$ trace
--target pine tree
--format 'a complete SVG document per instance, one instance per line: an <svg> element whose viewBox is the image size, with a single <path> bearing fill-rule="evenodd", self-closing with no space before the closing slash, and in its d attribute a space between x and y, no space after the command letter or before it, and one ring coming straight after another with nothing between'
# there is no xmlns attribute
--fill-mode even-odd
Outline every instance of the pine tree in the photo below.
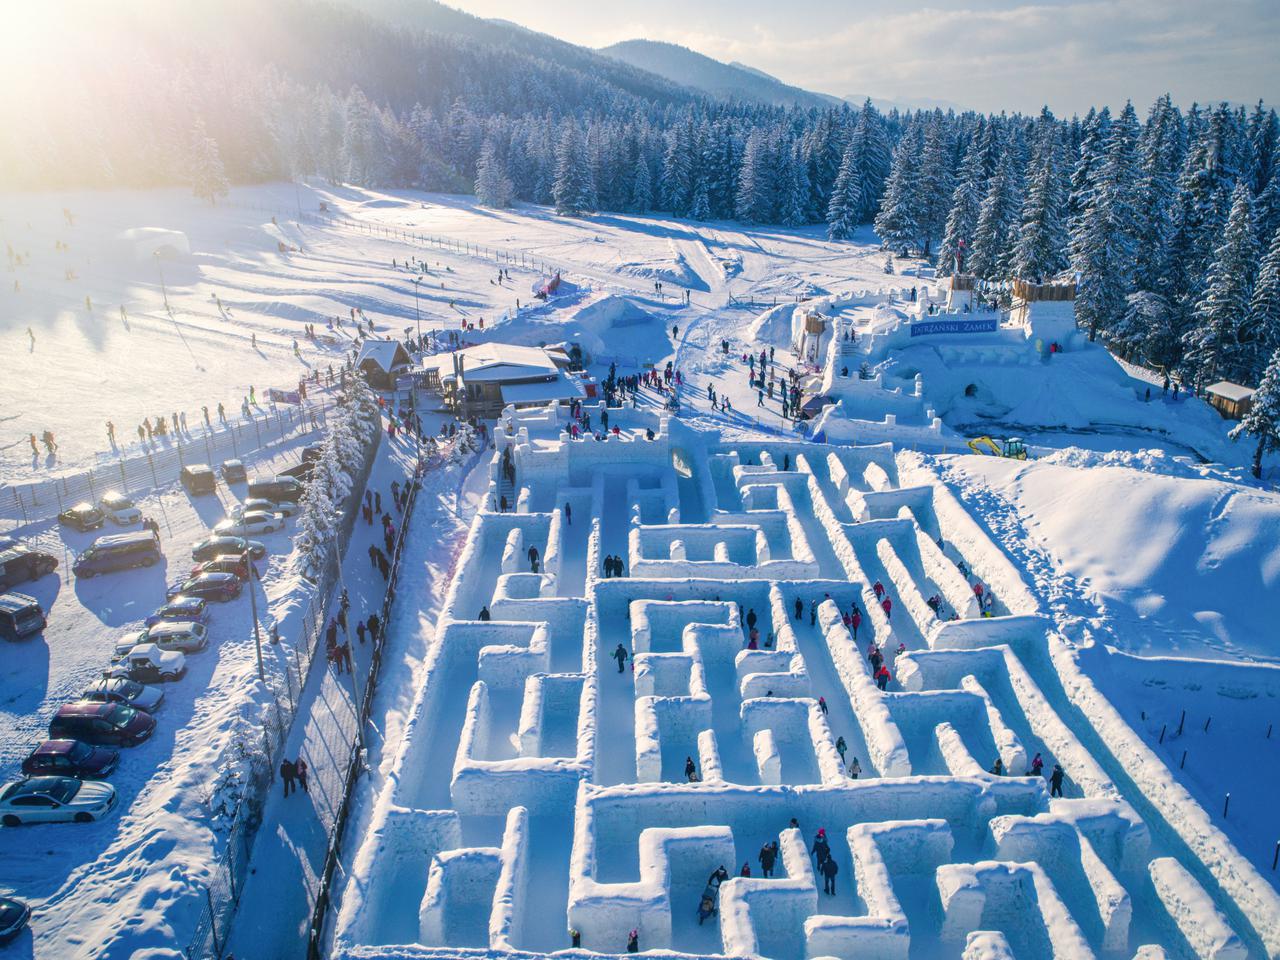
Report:
<svg viewBox="0 0 1280 960"><path fill-rule="evenodd" d="M780 201L778 221L785 227L794 228L802 226L808 222L808 208L811 201L810 193L811 189L807 168L798 143L794 149L782 151L783 162L779 177L783 192Z"/></svg>
<svg viewBox="0 0 1280 960"><path fill-rule="evenodd" d="M1253 477L1262 479L1262 459L1267 452L1280 450L1280 350L1277 350L1272 356L1259 386L1253 395L1251 409L1229 435L1234 441L1244 434L1257 438L1252 467Z"/></svg>
<svg viewBox="0 0 1280 960"><path fill-rule="evenodd" d="M1254 207L1255 225L1258 239L1261 246L1266 247L1277 230L1280 230L1280 176L1273 175L1263 191L1257 197Z"/></svg>
<svg viewBox="0 0 1280 960"><path fill-rule="evenodd" d="M1086 205L1077 220L1071 236L1071 264L1080 276L1076 298L1077 318L1087 326L1091 341L1101 332L1109 335L1122 321L1132 284L1137 226L1132 197L1135 180L1135 159L1137 120L1130 104L1109 127L1105 158L1092 175L1086 194Z"/></svg>
<svg viewBox="0 0 1280 960"><path fill-rule="evenodd" d="M833 241L847 239L853 235L859 221L859 215L862 199L862 188L857 171L857 160L852 142L845 150L834 185L826 213L826 219L828 226L828 238Z"/></svg>
<svg viewBox="0 0 1280 960"><path fill-rule="evenodd" d="M938 259L938 274L944 276L957 272L963 272L969 269L968 254L976 228L985 191L984 146L976 136L970 143L963 161L957 183L952 195L952 202Z"/></svg>
<svg viewBox="0 0 1280 960"><path fill-rule="evenodd" d="M1040 155L1034 159L1027 193L1021 211L1021 221L1011 259L1011 271L1014 276L1037 282L1053 277L1066 266L1067 235L1063 218L1065 210L1065 192L1062 174L1062 156L1056 129L1045 131L1046 141L1041 144Z"/></svg>
<svg viewBox="0 0 1280 960"><path fill-rule="evenodd" d="M674 216L683 216L689 211L692 198L693 182L692 145L688 140L690 129L681 124L669 131L666 138L666 150L664 154L660 188L662 207Z"/></svg>
<svg viewBox="0 0 1280 960"><path fill-rule="evenodd" d="M1082 138L1076 163L1071 174L1067 213L1069 231L1074 235L1080 228L1080 220L1090 203L1096 169L1100 167L1104 160L1111 122L1109 109L1105 107L1097 113L1091 109L1084 122Z"/></svg>
<svg viewBox="0 0 1280 960"><path fill-rule="evenodd" d="M893 164L879 212L875 218L874 225L884 249L915 248L921 233L918 217L920 198L919 142L917 137L909 133L903 136L894 152Z"/></svg>
<svg viewBox="0 0 1280 960"><path fill-rule="evenodd" d="M648 162L642 154L636 160L631 199L631 208L637 213L647 213L652 207L652 196L651 177Z"/></svg>
<svg viewBox="0 0 1280 960"><path fill-rule="evenodd" d="M1168 292L1168 241L1173 229L1172 211L1177 195L1177 179L1185 151L1185 132L1181 115L1167 94L1158 99L1151 109L1140 141L1139 152L1140 175L1135 194L1135 210L1141 242L1136 252L1135 284L1139 289Z"/></svg>
<svg viewBox="0 0 1280 960"><path fill-rule="evenodd" d="M575 121L569 118L564 124L556 152L555 180L552 189L556 212L562 215L576 216L592 211L591 195L594 191L590 182L586 151Z"/></svg>
<svg viewBox="0 0 1280 960"><path fill-rule="evenodd" d="M482 205L500 209L510 206L514 190L511 180L492 140L486 140L477 163L477 174L474 188L477 199Z"/></svg>
<svg viewBox="0 0 1280 960"><path fill-rule="evenodd" d="M1152 291L1140 290L1128 295L1124 316L1110 333L1110 344L1128 359L1136 359L1158 369L1169 370L1176 366L1181 356L1181 350L1176 312L1165 297Z"/></svg>
<svg viewBox="0 0 1280 960"><path fill-rule="evenodd" d="M1021 204L1016 191L1013 153L1006 150L994 175L990 181L987 193L981 204L970 251L968 271L983 279L1003 279L1012 250L1012 242Z"/></svg>
<svg viewBox="0 0 1280 960"><path fill-rule="evenodd" d="M704 182L699 181L694 191L690 214L691 219L698 221L711 220L711 213L707 190Z"/></svg>
<svg viewBox="0 0 1280 960"><path fill-rule="evenodd" d="M923 256L930 257L932 241L944 235L955 184L952 143L941 113L935 112L926 131L921 160L921 170L918 184L919 198L918 223L923 242Z"/></svg>
<svg viewBox="0 0 1280 960"><path fill-rule="evenodd" d="M858 223L870 223L878 211L892 163L890 146L881 117L868 98L864 102L850 139L849 148L853 151L855 167L862 194L858 215Z"/></svg>
<svg viewBox="0 0 1280 960"><path fill-rule="evenodd" d="M1217 248L1204 293L1196 308L1196 326L1188 332L1186 361L1194 371L1196 384L1207 384L1219 379L1242 380L1249 375L1252 357L1246 322L1249 312L1257 250L1253 229L1251 196L1248 186L1242 180L1234 190L1231 210L1221 243Z"/></svg>
<svg viewBox="0 0 1280 960"><path fill-rule="evenodd" d="M1262 260L1250 302L1248 320L1251 341L1255 346L1255 355L1253 359L1253 370L1255 377L1260 372L1262 361L1280 348L1280 229L1277 229Z"/></svg>
<svg viewBox="0 0 1280 960"><path fill-rule="evenodd" d="M191 181L194 195L215 205L217 199L228 194L229 186L217 144L207 133L203 119L196 118L191 137Z"/></svg>
<svg viewBox="0 0 1280 960"><path fill-rule="evenodd" d="M735 198L735 213L737 218L748 223L765 223L771 221L775 197L774 178L769 147L762 130L756 129L750 133L739 174L738 186Z"/></svg>

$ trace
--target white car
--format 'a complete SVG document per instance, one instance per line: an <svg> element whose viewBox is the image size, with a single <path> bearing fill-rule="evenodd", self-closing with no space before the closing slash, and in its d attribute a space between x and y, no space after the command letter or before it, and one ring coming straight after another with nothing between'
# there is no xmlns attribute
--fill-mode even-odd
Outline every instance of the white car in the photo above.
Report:
<svg viewBox="0 0 1280 960"><path fill-rule="evenodd" d="M296 514L300 504L287 501L276 501L260 498L252 498L232 506L227 515L233 518L238 518L247 513L278 513L287 518Z"/></svg>
<svg viewBox="0 0 1280 960"><path fill-rule="evenodd" d="M99 508L118 525L123 526L139 522L142 518L141 512L130 498L116 491L108 491L99 500Z"/></svg>
<svg viewBox="0 0 1280 960"><path fill-rule="evenodd" d="M97 781L82 781L73 777L42 776L9 783L0 793L0 823L9 827L30 823L55 822L89 822L104 818L116 804L116 790L111 784Z"/></svg>
<svg viewBox="0 0 1280 960"><path fill-rule="evenodd" d="M127 657L130 652L138 645L147 642L147 629L139 631L131 631L120 638L115 644L111 657L111 663L117 663Z"/></svg>
<svg viewBox="0 0 1280 960"><path fill-rule="evenodd" d="M284 517L277 513L256 511L244 513L241 517L230 517L218 523L213 530L215 536L234 536L249 537L273 532L282 529L285 523Z"/></svg>

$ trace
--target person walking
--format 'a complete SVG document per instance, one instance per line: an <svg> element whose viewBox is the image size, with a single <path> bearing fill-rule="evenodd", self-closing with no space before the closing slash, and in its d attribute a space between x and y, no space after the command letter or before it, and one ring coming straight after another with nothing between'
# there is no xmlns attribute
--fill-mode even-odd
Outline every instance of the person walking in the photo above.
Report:
<svg viewBox="0 0 1280 960"><path fill-rule="evenodd" d="M849 765L849 775L851 779L858 779L860 775L861 771L860 761L855 756Z"/></svg>
<svg viewBox="0 0 1280 960"><path fill-rule="evenodd" d="M824 828L819 828L815 837L810 853L819 869L830 856L830 848Z"/></svg>
<svg viewBox="0 0 1280 960"><path fill-rule="evenodd" d="M835 896L836 892L835 878L838 872L838 867L833 857L828 856L824 862L820 864L820 870L824 879L824 894Z"/></svg>
<svg viewBox="0 0 1280 960"><path fill-rule="evenodd" d="M824 716L828 715L829 709L824 696L820 696L818 699L818 705L820 709Z"/></svg>
<svg viewBox="0 0 1280 960"><path fill-rule="evenodd" d="M308 780L308 766L305 760L300 754L294 764L297 780L304 793L309 793Z"/></svg>
<svg viewBox="0 0 1280 960"><path fill-rule="evenodd" d="M628 652L620 642L611 656L618 662L618 673L623 673L625 670L625 665L628 658Z"/></svg>
<svg viewBox="0 0 1280 960"><path fill-rule="evenodd" d="M572 513L571 506L567 501L564 506L564 514L567 525L572 525Z"/></svg>
<svg viewBox="0 0 1280 960"><path fill-rule="evenodd" d="M693 782L696 776L696 766L691 756L687 756L684 771L687 780Z"/></svg>
<svg viewBox="0 0 1280 960"><path fill-rule="evenodd" d="M758 855L758 861L761 867L762 877L767 878L771 877L773 873L778 854L778 845L776 841L773 842L766 842L762 847Z"/></svg>
<svg viewBox="0 0 1280 960"><path fill-rule="evenodd" d="M638 929L632 929L629 933L627 942L626 951L629 953L637 953L639 949L638 946Z"/></svg>
<svg viewBox="0 0 1280 960"><path fill-rule="evenodd" d="M477 619L480 621L491 621L491 615L487 605L482 605L482 607L478 614Z"/></svg>
<svg viewBox="0 0 1280 960"><path fill-rule="evenodd" d="M1055 763L1050 777L1051 793L1051 797L1063 797L1063 786L1064 773L1063 769L1059 763Z"/></svg>
<svg viewBox="0 0 1280 960"><path fill-rule="evenodd" d="M847 749L847 745L842 735L837 740L835 746L838 753L841 759L841 763L843 764L845 760L845 756Z"/></svg>
<svg viewBox="0 0 1280 960"><path fill-rule="evenodd" d="M286 759L282 759L279 770L283 783L283 795L287 798L295 789L295 780L297 773L295 763Z"/></svg>

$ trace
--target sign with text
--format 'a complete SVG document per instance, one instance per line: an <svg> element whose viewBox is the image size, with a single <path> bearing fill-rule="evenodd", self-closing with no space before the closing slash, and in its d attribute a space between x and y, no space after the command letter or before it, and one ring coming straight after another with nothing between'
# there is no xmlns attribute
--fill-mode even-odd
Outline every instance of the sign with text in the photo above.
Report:
<svg viewBox="0 0 1280 960"><path fill-rule="evenodd" d="M288 391L272 388L268 392L269 398L272 402L276 403L301 404L301 397L298 391Z"/></svg>
<svg viewBox="0 0 1280 960"><path fill-rule="evenodd" d="M910 336L914 338L918 336L953 334L965 334L997 331L998 318L993 316L985 318L965 319L938 319L912 323L910 327Z"/></svg>

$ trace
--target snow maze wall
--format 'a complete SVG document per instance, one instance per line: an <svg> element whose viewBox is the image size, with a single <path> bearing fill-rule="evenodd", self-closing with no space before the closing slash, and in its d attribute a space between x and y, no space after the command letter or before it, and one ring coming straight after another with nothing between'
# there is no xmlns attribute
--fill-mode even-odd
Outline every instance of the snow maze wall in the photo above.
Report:
<svg viewBox="0 0 1280 960"><path fill-rule="evenodd" d="M1074 669L1017 570L945 488L918 481L902 487L892 446L836 447L779 441L724 443L666 418L618 410L619 437L567 442L555 410L508 413L495 435L494 490L506 450L515 468L518 510L477 515L448 593L412 716L343 890L333 943L335 957L389 958L488 952L535 955L569 948L576 929L584 951L621 954L633 929L641 951L787 958L1280 956L1280 899L1220 835L1151 801L1144 778L1119 776L1083 709L1097 693ZM837 869L831 889L810 848L822 828ZM874 641L892 678L879 690L867 654ZM707 917L698 911L712 872L726 868ZM1047 779L1056 762L1065 770L1060 798ZM972 586L980 581L994 600L983 612ZM604 560L621 557L624 576L605 576ZM862 618L855 638L845 619L856 604ZM760 854L777 843L768 877ZM1035 755L1044 758L1044 776L1030 775Z"/></svg>

